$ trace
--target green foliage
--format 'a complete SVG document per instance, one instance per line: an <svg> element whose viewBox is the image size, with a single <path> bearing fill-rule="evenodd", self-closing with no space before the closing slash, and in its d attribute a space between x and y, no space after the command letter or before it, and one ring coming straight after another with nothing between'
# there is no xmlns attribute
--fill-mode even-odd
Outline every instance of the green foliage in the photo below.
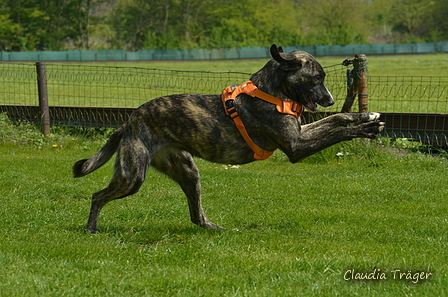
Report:
<svg viewBox="0 0 448 297"><path fill-rule="evenodd" d="M98 7L102 4L103 0L87 0L89 1L68 0L63 2L26 0L17 1L7 0L0 1L0 23L7 26L0 26L0 38L2 30L14 33L9 40L0 39L0 50L28 51L33 50L61 50L71 46L75 46L79 48L88 49L88 45L89 25L100 20L94 16L93 6Z"/></svg>
<svg viewBox="0 0 448 297"><path fill-rule="evenodd" d="M406 138L384 138L380 140L384 145L388 147L392 147L402 149L408 152L420 152L418 153L437 155L441 158L448 158L448 151L442 148L424 144L420 142L413 141L412 139Z"/></svg>
<svg viewBox="0 0 448 297"><path fill-rule="evenodd" d="M262 1L252 0L148 0L67 0L63 4L29 0L18 1L0 0L0 50L51 50L74 49L124 49L133 51L143 49L204 48L220 48L250 46L267 46L273 43L288 45L338 45L391 42L442 41L448 38L447 6L444 0L305 0L301 1L289 0Z"/></svg>
<svg viewBox="0 0 448 297"><path fill-rule="evenodd" d="M3 49L10 50L19 45L19 41L18 41L16 36L16 32L19 31L20 26L11 20L9 15L5 9L0 9L0 49Z"/></svg>
<svg viewBox="0 0 448 297"><path fill-rule="evenodd" d="M52 149L77 149L84 150L87 148L86 143L90 145L97 145L103 142L113 133L114 129L108 128L86 128L70 127L52 126L50 135L44 136L38 126L24 122L13 122L7 117L6 113L0 113L0 145L7 147L32 148L39 150Z"/></svg>
<svg viewBox="0 0 448 297"><path fill-rule="evenodd" d="M331 44L341 45L354 44L360 44L367 43L367 36L365 32L366 25L363 24L363 19L366 13L363 6L366 2L362 0L346 1L324 0L306 0L300 8L306 12L304 19L307 33L305 40L309 40L306 45L312 45L316 44L320 45Z"/></svg>
<svg viewBox="0 0 448 297"><path fill-rule="evenodd" d="M14 123L7 117L6 113L0 113L0 143L6 144L10 144L16 146L31 146L37 148L41 148L45 142L45 138L35 125L30 124L26 123Z"/></svg>

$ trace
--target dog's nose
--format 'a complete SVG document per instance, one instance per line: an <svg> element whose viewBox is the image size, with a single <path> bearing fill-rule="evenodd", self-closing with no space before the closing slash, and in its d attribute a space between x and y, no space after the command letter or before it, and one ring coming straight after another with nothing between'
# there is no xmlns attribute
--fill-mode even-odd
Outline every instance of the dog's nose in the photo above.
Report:
<svg viewBox="0 0 448 297"><path fill-rule="evenodd" d="M326 106L330 106L334 104L335 102L332 96L331 97L331 93L330 96L328 100L328 105Z"/></svg>
<svg viewBox="0 0 448 297"><path fill-rule="evenodd" d="M323 98L323 100L321 100L321 104L320 105L324 107L328 107L333 105L335 102L332 97L326 97L328 98Z"/></svg>

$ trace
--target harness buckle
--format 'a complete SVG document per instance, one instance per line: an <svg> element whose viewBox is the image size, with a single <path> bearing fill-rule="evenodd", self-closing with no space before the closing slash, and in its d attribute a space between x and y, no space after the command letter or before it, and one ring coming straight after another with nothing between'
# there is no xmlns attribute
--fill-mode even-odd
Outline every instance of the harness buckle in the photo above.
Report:
<svg viewBox="0 0 448 297"><path fill-rule="evenodd" d="M225 102L226 109L228 110L232 108L235 108L235 99L227 99Z"/></svg>
<svg viewBox="0 0 448 297"><path fill-rule="evenodd" d="M231 116L233 119L236 116L238 116L237 111L235 105L235 99L228 99L223 103L225 104L225 108L226 114Z"/></svg>

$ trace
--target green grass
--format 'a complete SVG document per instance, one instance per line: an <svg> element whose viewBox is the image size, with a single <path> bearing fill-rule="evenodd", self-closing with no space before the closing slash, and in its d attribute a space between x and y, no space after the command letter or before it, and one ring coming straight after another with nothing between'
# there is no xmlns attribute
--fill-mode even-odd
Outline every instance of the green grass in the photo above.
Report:
<svg viewBox="0 0 448 297"><path fill-rule="evenodd" d="M151 169L140 192L129 198L112 202L103 209L99 222L99 235L93 235L84 231L92 193L106 186L111 175L112 162L88 176L78 179L71 178L71 166L76 160L91 156L105 141L105 137L92 132L88 138L55 133L48 139L42 138L31 125L16 126L4 120L0 124L0 270L0 296L322 296L446 296L448 292L447 175L447 159L382 147L378 142L351 141L332 147L297 164L290 164L279 151L269 159L233 168L197 159L202 178L204 208L210 219L228 229L220 231L204 230L190 223L186 200L178 185ZM384 281L345 281L342 276L350 269L369 271L376 269L387 272L388 279ZM398 269L405 272L425 271L433 274L429 280L414 284L410 281L394 279L390 271Z"/></svg>
<svg viewBox="0 0 448 297"><path fill-rule="evenodd" d="M420 55L401 55L367 56L370 76L448 76L448 59L446 59L446 54L422 54ZM90 65L94 65L118 67L138 67L173 70L183 70L188 71L192 70L203 71L219 71L228 72L226 71L253 73L259 70L269 59L248 59L246 60L204 61L155 61L133 62L100 62L102 63L90 62L85 64ZM353 60L354 56L340 57L329 56L331 57L315 57L323 66L339 64L344 60L348 58Z"/></svg>
<svg viewBox="0 0 448 297"><path fill-rule="evenodd" d="M137 62L111 62L72 64L47 63L49 105L109 107L137 107L151 99L165 95L181 93L190 93L217 94L227 85L238 84L250 78L249 74L258 71L266 63L268 59L205 61L159 61ZM448 61L443 53L422 55L380 56L368 56L369 74L368 90L370 111L385 112L448 113L448 105L446 99L448 80ZM0 83L3 87L0 91L0 104L24 104L37 105L37 88L35 78L35 67L30 64L17 66L13 64L0 64ZM328 68L327 85L336 100L336 104L326 110L339 112L346 96L345 67ZM346 57L317 57L323 66L339 65ZM240 74L228 74L229 70ZM168 70L185 71L189 72L172 72ZM169 71L156 71L152 69L161 69ZM205 73L210 71L220 73Z"/></svg>

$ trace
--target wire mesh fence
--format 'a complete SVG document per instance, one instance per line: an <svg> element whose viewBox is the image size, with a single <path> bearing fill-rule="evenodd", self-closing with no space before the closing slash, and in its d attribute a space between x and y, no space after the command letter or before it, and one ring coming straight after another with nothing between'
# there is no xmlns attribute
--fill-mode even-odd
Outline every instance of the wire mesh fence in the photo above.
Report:
<svg viewBox="0 0 448 297"><path fill-rule="evenodd" d="M448 114L448 106L447 102L448 96L448 76L373 76L369 78L369 103L372 110L383 112L420 113Z"/></svg>
<svg viewBox="0 0 448 297"><path fill-rule="evenodd" d="M49 98L51 125L58 125L92 127L117 127L123 124L134 109L151 99L166 95L182 93L213 94L218 93L226 86L243 82L249 78L250 73L226 72L182 71L139 68L94 66L86 65L69 65L47 64L45 68L47 93ZM40 123L40 114L37 87L37 81L36 66L32 64L7 64L0 64L0 82L2 86L0 90L0 104L12 119L21 119Z"/></svg>
<svg viewBox="0 0 448 297"><path fill-rule="evenodd" d="M369 106L371 110L374 110L382 113L387 126L386 130L382 134L383 137L398 138L408 138L426 144L447 148L448 144L448 76L373 76L369 78Z"/></svg>
<svg viewBox="0 0 448 297"><path fill-rule="evenodd" d="M23 105L34 105L38 104L37 97L36 66L32 64L18 64L0 63L0 80L1 84L0 93L0 104Z"/></svg>
<svg viewBox="0 0 448 297"><path fill-rule="evenodd" d="M227 72L219 73L196 71L183 71L137 68L116 67L56 65L50 64L46 66L47 72L48 89L51 94L53 105L68 106L113 107L120 107L135 108L153 98L171 94L184 93L197 93L206 94L215 93L225 86L248 78L248 74Z"/></svg>
<svg viewBox="0 0 448 297"><path fill-rule="evenodd" d="M135 108L151 99L166 95L182 93L220 94L223 88L235 84L240 84L250 78L251 73L225 72L181 71L128 67L93 66L88 64L75 65L47 64L45 69L50 117L51 125L94 127L117 127L123 124ZM386 123L386 129L382 136L387 137L410 138L426 143L448 147L447 132L448 125L446 121L448 110L448 77L431 77L427 76L413 77L369 76L367 85L369 110L383 113L383 119ZM39 106L36 65L23 63L0 63L0 112L7 112L9 117L14 120L24 120L41 124L42 112ZM327 74L326 84L335 99L335 104L316 116L305 115L306 120L342 110L350 86L352 65L341 64L324 67Z"/></svg>

